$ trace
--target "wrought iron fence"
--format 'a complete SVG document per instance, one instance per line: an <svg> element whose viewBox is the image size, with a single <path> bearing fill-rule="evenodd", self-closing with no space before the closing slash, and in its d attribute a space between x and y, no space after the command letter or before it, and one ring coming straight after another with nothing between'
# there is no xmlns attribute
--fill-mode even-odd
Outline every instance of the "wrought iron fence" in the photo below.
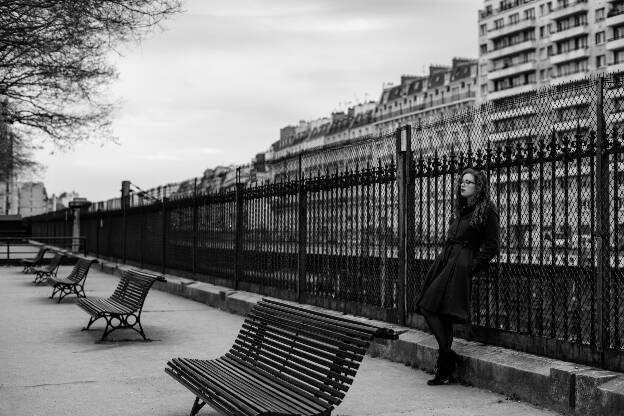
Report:
<svg viewBox="0 0 624 416"><path fill-rule="evenodd" d="M212 194L199 193L157 201L145 206L121 206L116 210L90 212L80 215L90 251L141 265L193 273L201 279L408 325L423 326L413 304L420 291L423 277L442 246L451 215L460 170L469 166L484 170L489 177L493 199L500 213L501 251L488 269L473 277L472 326L464 329L465 336L547 355L622 370L624 366L624 265L623 155L624 85L620 76L608 75L536 91L513 99L497 100L446 118L428 120L349 145L280 160L271 167L273 183L261 185L236 185L236 191ZM63 218L44 215L32 218L33 230L54 233Z"/></svg>

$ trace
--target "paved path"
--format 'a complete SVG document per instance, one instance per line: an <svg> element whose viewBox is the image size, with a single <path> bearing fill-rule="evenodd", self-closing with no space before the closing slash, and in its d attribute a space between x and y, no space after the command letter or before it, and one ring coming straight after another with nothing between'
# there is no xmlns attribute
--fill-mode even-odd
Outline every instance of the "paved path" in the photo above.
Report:
<svg viewBox="0 0 624 416"><path fill-rule="evenodd" d="M32 286L32 276L20 273L18 267L0 267L0 416L79 415L160 415L177 416L188 415L194 398L191 393L164 372L165 362L174 356L212 358L228 351L244 318L193 301L155 290L149 293L143 313L143 327L153 342L143 342L138 334L126 330L112 333L110 342L98 343L104 325L98 321L89 331L81 331L89 316L76 306L73 297L66 298L60 305L47 298L52 292L49 286ZM430 387L425 384L430 375L403 365L366 356L353 384L344 401L334 412L334 416L422 415L427 416L498 416L557 415L557 413L507 399L499 394L461 385ZM97 268L89 273L85 289L88 296L109 296L118 282L117 277L101 273ZM203 416L216 416L217 412L206 406L199 414ZM61 267L60 274L68 274L71 267Z"/></svg>

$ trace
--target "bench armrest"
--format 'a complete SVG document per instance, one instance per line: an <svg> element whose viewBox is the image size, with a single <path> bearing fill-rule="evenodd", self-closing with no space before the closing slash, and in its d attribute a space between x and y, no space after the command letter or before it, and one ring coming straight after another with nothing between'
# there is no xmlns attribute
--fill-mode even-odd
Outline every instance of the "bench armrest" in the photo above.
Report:
<svg viewBox="0 0 624 416"><path fill-rule="evenodd" d="M407 332L407 329L402 329L400 330L391 328L383 327L379 327L373 336L376 338L391 340L395 340L399 338L399 334L400 335L404 333Z"/></svg>

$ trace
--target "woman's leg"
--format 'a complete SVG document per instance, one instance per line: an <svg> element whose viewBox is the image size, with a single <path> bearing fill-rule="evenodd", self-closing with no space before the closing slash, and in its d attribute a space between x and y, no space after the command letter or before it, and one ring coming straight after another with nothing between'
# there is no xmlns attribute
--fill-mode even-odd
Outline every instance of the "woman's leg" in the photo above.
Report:
<svg viewBox="0 0 624 416"><path fill-rule="evenodd" d="M450 348L452 341L447 339L447 328L445 323L446 319L441 316L441 315L424 310L423 309L423 314L428 325L431 331L435 337L438 344L440 352L447 352Z"/></svg>
<svg viewBox="0 0 624 416"><path fill-rule="evenodd" d="M446 348L447 350L451 350L452 345L453 341L453 326L452 321L449 317L445 316L441 316L442 324L444 328L445 336L447 344Z"/></svg>

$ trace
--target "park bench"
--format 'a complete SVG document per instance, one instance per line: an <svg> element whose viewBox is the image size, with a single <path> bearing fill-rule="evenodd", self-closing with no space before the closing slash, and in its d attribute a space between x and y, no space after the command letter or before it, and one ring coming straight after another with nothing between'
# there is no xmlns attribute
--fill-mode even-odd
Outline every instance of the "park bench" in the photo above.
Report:
<svg viewBox="0 0 624 416"><path fill-rule="evenodd" d="M35 267L40 266L45 254L49 249L47 246L41 246L33 259L22 259L23 271L22 269L22 273L33 272Z"/></svg>
<svg viewBox="0 0 624 416"><path fill-rule="evenodd" d="M64 253L56 252L53 258L51 259L49 264L43 266L35 267L32 269L35 274L35 278L33 282L37 285L45 281L52 276L56 276L59 267L61 263L66 257Z"/></svg>
<svg viewBox="0 0 624 416"><path fill-rule="evenodd" d="M101 338L102 342L113 331L119 329L131 329L137 332L147 341L140 319L144 302L148 292L155 281L166 282L165 277L134 269L123 270L120 281L114 292L109 298L93 297L78 298L77 304L91 316L87 326L82 329L87 331L93 323L103 317L106 321L106 327Z"/></svg>
<svg viewBox="0 0 624 416"><path fill-rule="evenodd" d="M256 415L328 415L343 399L373 338L378 337L394 339L399 335L386 328L380 328L345 318L311 310L272 300L262 299L247 316L233 346L224 356L210 360L183 358L174 358L168 362L165 371L192 392L196 396L190 415L195 415L206 404L227 415L247 416Z"/></svg>
<svg viewBox="0 0 624 416"><path fill-rule="evenodd" d="M48 277L47 282L49 285L53 286L53 290L50 299L53 299L56 294L59 293L58 304L66 296L72 293L76 294L77 298L86 297L84 290L84 285L91 265L98 260L83 258L78 258L77 261L69 275L65 277L53 276Z"/></svg>

